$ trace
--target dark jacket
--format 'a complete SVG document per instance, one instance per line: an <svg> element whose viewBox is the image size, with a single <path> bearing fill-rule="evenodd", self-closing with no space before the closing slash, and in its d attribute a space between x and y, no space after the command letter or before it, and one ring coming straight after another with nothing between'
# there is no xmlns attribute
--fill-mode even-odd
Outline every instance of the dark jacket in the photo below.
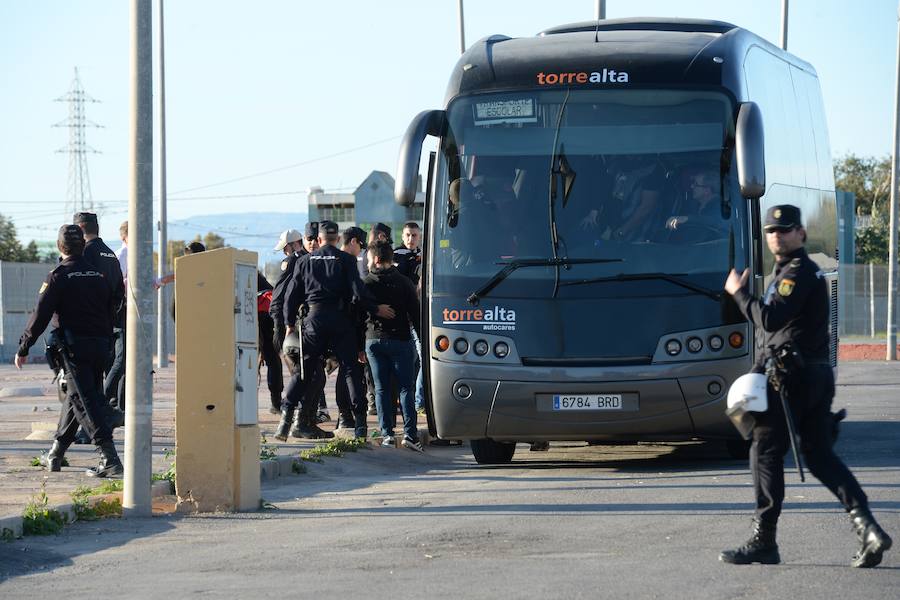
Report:
<svg viewBox="0 0 900 600"><path fill-rule="evenodd" d="M791 341L807 363L825 364L829 358L829 335L828 331L829 299L825 281L818 266L808 256L804 248L800 248L777 262L774 268L772 280L763 298L756 298L743 288L735 292L734 299L746 318L763 331L763 351L770 346L778 347ZM766 352L761 352L756 361L755 370L760 372L764 365Z"/></svg>
<svg viewBox="0 0 900 600"><path fill-rule="evenodd" d="M32 314L21 338L17 355L26 357L30 349L44 331L55 314L58 318L58 327L76 336L93 337L110 337L112 333L114 310L112 303L112 289L105 276L96 268L81 256L71 256L60 262L58 266L50 272L40 290L36 309Z"/></svg>
<svg viewBox="0 0 900 600"><path fill-rule="evenodd" d="M281 327L284 323L283 310L284 298L287 287L291 277L296 260L307 252L304 250L288 255L281 263L282 270L276 283L273 289L272 297L270 305L270 315L275 323Z"/></svg>
<svg viewBox="0 0 900 600"><path fill-rule="evenodd" d="M406 246L401 244L394 249L394 262L399 272L411 280L413 284L417 284L419 279L419 272L418 268L421 264L421 249L410 250Z"/></svg>
<svg viewBox="0 0 900 600"><path fill-rule="evenodd" d="M86 242L83 253L83 257L106 277L112 291L112 302L116 312L115 327L120 327L124 325L125 313L125 289L123 276L118 259L113 251L98 237Z"/></svg>
<svg viewBox="0 0 900 600"><path fill-rule="evenodd" d="M388 304L396 312L394 319L383 319L379 317L370 316L367 327L366 339L389 339L405 341L411 340L410 325L419 333L420 309L418 295L412 282L393 266L385 270L371 271L364 281L366 287L374 297L377 304Z"/></svg>

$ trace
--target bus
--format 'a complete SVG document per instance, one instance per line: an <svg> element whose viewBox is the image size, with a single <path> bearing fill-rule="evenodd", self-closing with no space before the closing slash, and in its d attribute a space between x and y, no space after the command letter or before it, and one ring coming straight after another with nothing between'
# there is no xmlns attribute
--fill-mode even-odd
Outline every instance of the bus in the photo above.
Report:
<svg viewBox="0 0 900 600"><path fill-rule="evenodd" d="M831 360L837 358L837 228L833 173L822 96L814 67L748 31L723 21L643 18L593 21L554 27L530 38L486 37L467 49L451 73L443 109L422 111L410 124L401 145L394 199L407 207L415 200L422 165L427 164L423 288L422 354L429 430L440 438L469 440L477 463L498 464L511 462L517 442L725 440L732 455L746 455L747 448L724 413L726 393L733 380L750 370L757 351L757 334L722 288L729 269L751 269L751 289L760 296L772 269L772 256L764 249L761 219L769 205L790 203L801 207L808 233L807 250L824 272L831 298ZM428 136L435 138L435 151L422 156Z"/></svg>

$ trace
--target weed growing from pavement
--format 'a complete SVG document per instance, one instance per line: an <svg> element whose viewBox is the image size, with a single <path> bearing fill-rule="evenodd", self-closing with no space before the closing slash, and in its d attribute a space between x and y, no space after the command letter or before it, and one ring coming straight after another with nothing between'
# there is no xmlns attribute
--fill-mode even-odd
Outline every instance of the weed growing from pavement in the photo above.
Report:
<svg viewBox="0 0 900 600"><path fill-rule="evenodd" d="M55 510L49 508L48 503L49 502L44 483L41 488L41 492L37 497L33 497L26 507L23 514L23 535L46 535L58 533L68 521L67 516Z"/></svg>
<svg viewBox="0 0 900 600"><path fill-rule="evenodd" d="M305 474L308 470L306 466L300 461L295 460L292 464L291 469L294 474Z"/></svg>
<svg viewBox="0 0 900 600"><path fill-rule="evenodd" d="M259 510L277 510L278 507L262 498L261 497L259 505Z"/></svg>
<svg viewBox="0 0 900 600"><path fill-rule="evenodd" d="M7 543L14 541L15 537L15 533L12 529L4 527L0 533L0 540Z"/></svg>
<svg viewBox="0 0 900 600"><path fill-rule="evenodd" d="M30 465L34 467L38 467L43 466L41 462L41 456L34 456L31 460ZM63 457L61 461L61 466L65 467L69 467L70 465L66 457ZM43 456L47 453L42 453Z"/></svg>
<svg viewBox="0 0 900 600"><path fill-rule="evenodd" d="M276 458L277 454L277 448L269 443L268 445L267 439L264 434L261 434L260 449L259 454L260 460L270 460Z"/></svg>
<svg viewBox="0 0 900 600"><path fill-rule="evenodd" d="M166 448L164 451L164 456L166 460L171 459L172 462L167 470L161 473L153 473L151 476L151 481L160 481L165 480L174 483L176 474L175 452Z"/></svg>
<svg viewBox="0 0 900 600"><path fill-rule="evenodd" d="M99 499L93 502L90 497L107 493L102 485L96 488L90 488L84 485L80 485L71 494L74 506L75 514L79 520L91 521L113 516L117 517L122 515L122 505L120 498L104 499Z"/></svg>
<svg viewBox="0 0 900 600"><path fill-rule="evenodd" d="M355 452L360 449L369 447L365 438L356 438L350 439L340 438L336 438L326 443L317 445L313 448L300 452L300 458L307 461L320 462L323 457L343 457L345 452Z"/></svg>

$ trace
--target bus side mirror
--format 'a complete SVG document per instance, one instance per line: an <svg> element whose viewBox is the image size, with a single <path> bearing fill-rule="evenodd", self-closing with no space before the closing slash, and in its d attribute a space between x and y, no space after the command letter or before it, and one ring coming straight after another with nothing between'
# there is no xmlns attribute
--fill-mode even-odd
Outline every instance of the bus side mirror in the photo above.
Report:
<svg viewBox="0 0 900 600"><path fill-rule="evenodd" d="M394 194L396 203L405 206L411 206L415 200L418 185L419 166L424 139L428 135L439 137L443 132L446 116L445 110L431 110L419 113L410 124L402 140L400 148Z"/></svg>
<svg viewBox="0 0 900 600"><path fill-rule="evenodd" d="M752 101L741 104L738 114L736 129L736 156L737 172L741 195L747 199L758 199L764 195L766 187L765 168L764 128L761 112L757 104Z"/></svg>

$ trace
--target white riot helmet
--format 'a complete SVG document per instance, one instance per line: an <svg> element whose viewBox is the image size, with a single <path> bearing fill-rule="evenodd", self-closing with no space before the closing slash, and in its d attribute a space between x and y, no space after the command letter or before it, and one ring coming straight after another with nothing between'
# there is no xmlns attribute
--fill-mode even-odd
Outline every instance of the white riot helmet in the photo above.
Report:
<svg viewBox="0 0 900 600"><path fill-rule="evenodd" d="M294 331L286 335L284 339L282 350L285 354L294 353L302 353L302 345L298 329Z"/></svg>
<svg viewBox="0 0 900 600"><path fill-rule="evenodd" d="M767 390L767 379L764 374L756 373L748 373L735 380L728 391L726 413L745 440L750 439L755 421L755 417L750 413L759 412L764 412L768 409Z"/></svg>

